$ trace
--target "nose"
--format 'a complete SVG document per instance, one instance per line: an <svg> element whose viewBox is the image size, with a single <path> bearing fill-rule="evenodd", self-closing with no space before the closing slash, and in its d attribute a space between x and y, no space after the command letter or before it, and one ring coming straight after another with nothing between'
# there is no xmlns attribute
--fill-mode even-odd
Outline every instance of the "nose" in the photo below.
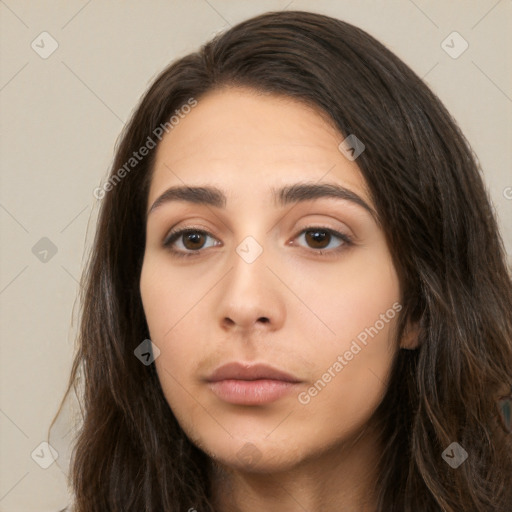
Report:
<svg viewBox="0 0 512 512"><path fill-rule="evenodd" d="M265 259L265 250L254 261L248 262L235 251L230 260L231 268L218 288L217 317L220 323L220 327L225 331L232 331L236 330L248 332L255 330L275 331L281 328L285 319L284 289L282 284L275 274L267 265Z"/></svg>

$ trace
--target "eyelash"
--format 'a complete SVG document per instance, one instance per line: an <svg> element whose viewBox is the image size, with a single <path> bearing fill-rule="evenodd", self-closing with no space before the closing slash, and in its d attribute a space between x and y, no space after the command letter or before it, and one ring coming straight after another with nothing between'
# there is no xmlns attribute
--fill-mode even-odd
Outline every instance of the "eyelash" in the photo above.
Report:
<svg viewBox="0 0 512 512"><path fill-rule="evenodd" d="M173 255L180 258L197 257L202 252L202 248L195 251L189 250L186 252L172 248L173 243L185 234L198 233L214 238L212 234L202 229L192 227L188 227L175 231L169 233L163 243L163 247L168 249ZM343 242L338 248L325 250L309 248L310 250L318 256L323 257L333 256L344 250L349 246L353 245L353 239L347 235L331 229L320 226L308 226L299 232L294 239L309 231L320 231L325 232L339 239Z"/></svg>

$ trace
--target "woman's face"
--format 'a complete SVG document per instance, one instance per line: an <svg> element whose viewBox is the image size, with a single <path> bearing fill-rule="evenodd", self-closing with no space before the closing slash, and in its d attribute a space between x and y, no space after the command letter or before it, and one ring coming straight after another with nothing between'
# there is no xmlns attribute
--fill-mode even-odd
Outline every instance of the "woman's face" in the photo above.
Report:
<svg viewBox="0 0 512 512"><path fill-rule="evenodd" d="M165 135L158 147L148 201L147 238L140 288L151 340L161 351L155 362L163 392L180 425L193 442L221 463L238 469L284 470L328 451L361 432L384 395L396 349L394 337L400 302L399 282L384 235L373 214L374 208L357 165L338 148L343 138L320 114L293 100L242 89L227 88L207 95ZM155 201L172 188L177 192L153 207ZM190 232L172 237L169 233L186 229Z"/></svg>

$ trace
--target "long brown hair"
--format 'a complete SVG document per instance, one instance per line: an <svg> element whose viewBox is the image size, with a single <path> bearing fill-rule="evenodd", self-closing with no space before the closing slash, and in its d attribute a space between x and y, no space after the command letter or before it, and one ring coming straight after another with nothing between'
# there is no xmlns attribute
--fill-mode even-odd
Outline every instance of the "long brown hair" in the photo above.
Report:
<svg viewBox="0 0 512 512"><path fill-rule="evenodd" d="M467 511L509 512L512 501L512 440L499 410L498 399L512 390L512 283L506 267L504 248L480 171L467 141L443 105L415 73L374 38L355 26L320 14L296 11L268 13L243 22L167 67L152 83L123 131L110 174L119 178L104 192L92 251L81 284L81 317L77 351L67 392L77 389L83 409L83 422L76 440L70 474L76 512L213 510L207 468L210 459L185 436L163 395L154 365L144 366L134 355L134 349L149 336L138 287L145 246L145 212L155 152L154 148L126 173L118 173L134 154L182 106L216 88L241 86L294 98L320 108L344 136L354 133L367 147L357 160L378 212L401 284L403 309L398 322L397 344L407 325L418 322L420 347L416 350L398 350L388 391L375 414L381 426L383 448L378 486L378 512ZM454 441L469 454L458 468L451 467L442 454Z"/></svg>

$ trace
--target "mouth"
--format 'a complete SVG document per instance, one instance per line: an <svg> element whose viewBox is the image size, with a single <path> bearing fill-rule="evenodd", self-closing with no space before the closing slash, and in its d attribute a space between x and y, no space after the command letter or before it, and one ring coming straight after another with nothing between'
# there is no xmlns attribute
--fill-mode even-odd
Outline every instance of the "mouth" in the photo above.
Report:
<svg viewBox="0 0 512 512"><path fill-rule="evenodd" d="M231 404L244 405L260 405L273 402L283 397L293 391L301 381L293 375L267 365L242 363L235 362L224 365L215 370L206 380L209 389L222 400Z"/></svg>

